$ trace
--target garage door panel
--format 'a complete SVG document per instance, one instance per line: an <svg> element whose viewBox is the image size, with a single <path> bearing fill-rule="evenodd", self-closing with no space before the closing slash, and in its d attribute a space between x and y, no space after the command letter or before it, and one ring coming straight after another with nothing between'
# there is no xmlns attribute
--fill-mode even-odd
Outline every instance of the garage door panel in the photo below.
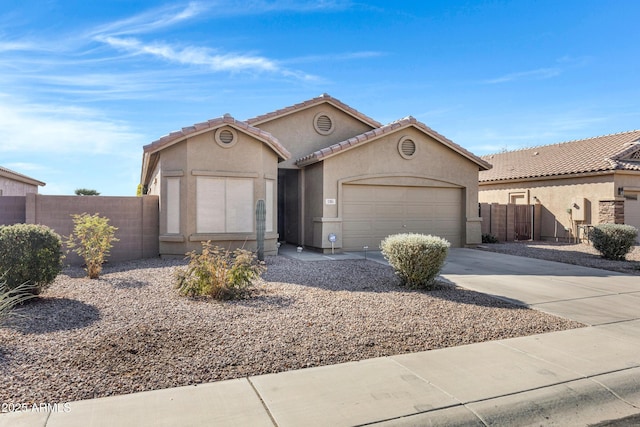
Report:
<svg viewBox="0 0 640 427"><path fill-rule="evenodd" d="M354 220L343 224L343 233L348 233L352 234L361 233L372 233L372 226L371 221L360 221Z"/></svg>
<svg viewBox="0 0 640 427"><path fill-rule="evenodd" d="M397 217L403 215L405 209L400 205L396 204L394 205L378 205L373 209L372 209L370 214L375 218L386 217Z"/></svg>
<svg viewBox="0 0 640 427"><path fill-rule="evenodd" d="M460 246L462 231L462 190L453 188L347 185L343 186L343 247L347 250L360 250L362 246L379 247L379 242L388 235L409 232L437 235L447 239L455 246Z"/></svg>

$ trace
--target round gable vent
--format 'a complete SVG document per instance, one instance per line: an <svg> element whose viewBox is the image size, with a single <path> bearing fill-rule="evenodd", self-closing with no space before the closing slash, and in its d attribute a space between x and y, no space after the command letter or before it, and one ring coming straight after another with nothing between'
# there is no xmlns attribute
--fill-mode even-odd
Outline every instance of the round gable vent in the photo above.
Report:
<svg viewBox="0 0 640 427"><path fill-rule="evenodd" d="M408 159L412 158L415 154L417 150L417 147L415 143L412 139L405 137L400 139L398 146L398 150L400 154L403 158Z"/></svg>
<svg viewBox="0 0 640 427"><path fill-rule="evenodd" d="M232 146L237 142L238 138L236 133L234 129L228 127L224 127L226 128L218 129L215 133L214 139L217 143L224 148L228 148Z"/></svg>
<svg viewBox="0 0 640 427"><path fill-rule="evenodd" d="M330 116L325 113L318 113L314 118L314 127L317 132L322 135L327 135L333 132L334 128L334 124Z"/></svg>
<svg viewBox="0 0 640 427"><path fill-rule="evenodd" d="M220 132L220 136L219 136L222 143L227 144L231 143L233 141L234 137L232 133L228 130L225 129Z"/></svg>

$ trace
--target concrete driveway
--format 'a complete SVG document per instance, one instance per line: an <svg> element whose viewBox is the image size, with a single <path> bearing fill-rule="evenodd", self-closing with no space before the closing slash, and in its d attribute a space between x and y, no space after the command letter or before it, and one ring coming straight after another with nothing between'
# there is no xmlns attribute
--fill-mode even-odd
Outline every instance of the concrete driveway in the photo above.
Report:
<svg viewBox="0 0 640 427"><path fill-rule="evenodd" d="M599 325L640 319L640 277L609 271L566 264L470 249L456 249L451 250L441 274L442 277L462 287L491 295L523 305L590 325Z"/></svg>

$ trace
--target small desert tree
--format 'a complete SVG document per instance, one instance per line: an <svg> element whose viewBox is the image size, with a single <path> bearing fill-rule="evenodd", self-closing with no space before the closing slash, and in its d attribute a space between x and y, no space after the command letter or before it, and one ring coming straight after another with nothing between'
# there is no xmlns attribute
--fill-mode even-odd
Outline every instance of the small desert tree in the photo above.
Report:
<svg viewBox="0 0 640 427"><path fill-rule="evenodd" d="M75 195L86 196L96 196L100 195L100 193L93 189L79 188L75 190Z"/></svg>
<svg viewBox="0 0 640 427"><path fill-rule="evenodd" d="M91 215L84 213L79 215L77 214L72 215L74 224L74 228L73 232L67 239L67 246L84 259L89 278L94 279L98 278L105 260L108 256L113 242L119 241L115 236L116 227L109 225L109 219L105 217L100 217L98 213Z"/></svg>

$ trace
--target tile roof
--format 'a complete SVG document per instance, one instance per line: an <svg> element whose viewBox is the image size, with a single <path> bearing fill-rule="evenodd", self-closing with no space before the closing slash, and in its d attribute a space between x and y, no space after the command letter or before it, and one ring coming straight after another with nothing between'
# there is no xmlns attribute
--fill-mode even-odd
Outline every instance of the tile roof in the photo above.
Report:
<svg viewBox="0 0 640 427"><path fill-rule="evenodd" d="M27 176L9 169L4 167L0 166L0 176L1 176L17 181L33 185L41 186L45 186L46 183Z"/></svg>
<svg viewBox="0 0 640 427"><path fill-rule="evenodd" d="M335 98L325 93L318 97L287 107L268 113L246 120L247 123L255 126L268 121L302 110L324 103L328 103L352 116L357 118L363 122L375 128L381 127L382 124L347 105Z"/></svg>
<svg viewBox="0 0 640 427"><path fill-rule="evenodd" d="M237 120L228 114L223 115L225 116L198 123L193 125L171 133L143 147L144 154L157 152L165 148L188 138L225 125L228 125L255 137L264 142L269 146L282 158L286 160L290 158L291 155L287 149L280 143L278 139L269 133L258 128L251 126L246 122Z"/></svg>
<svg viewBox="0 0 640 427"><path fill-rule="evenodd" d="M626 132L524 149L483 156L481 158L494 165L491 170L479 172L479 182L489 182L565 175L582 173L621 170L631 170L640 171L640 158L637 157L640 152L640 130ZM634 159L628 158L636 153Z"/></svg>
<svg viewBox="0 0 640 427"><path fill-rule="evenodd" d="M411 126L415 127L451 149L479 165L481 170L490 169L491 165L452 141L443 136L411 116L409 116L385 125L335 144L321 150L316 151L296 161L297 166L305 166L325 159L341 152L345 151L401 129Z"/></svg>

